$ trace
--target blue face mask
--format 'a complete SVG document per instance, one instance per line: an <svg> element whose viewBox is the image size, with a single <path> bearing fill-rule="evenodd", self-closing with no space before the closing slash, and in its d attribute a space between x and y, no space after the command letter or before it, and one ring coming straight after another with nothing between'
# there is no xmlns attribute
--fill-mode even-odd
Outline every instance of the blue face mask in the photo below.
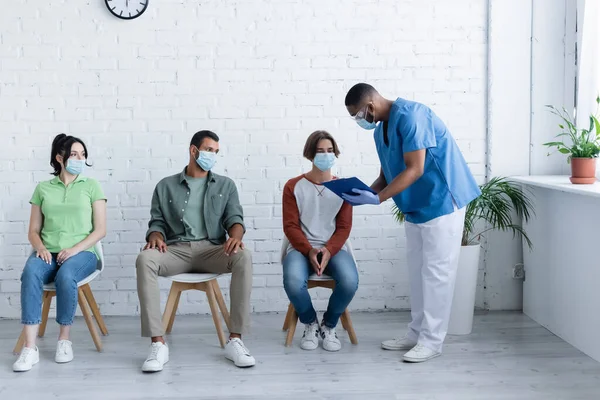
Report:
<svg viewBox="0 0 600 400"><path fill-rule="evenodd" d="M316 167L320 170L324 172L330 170L334 166L336 161L336 157L334 153L317 153L314 158L313 162Z"/></svg>
<svg viewBox="0 0 600 400"><path fill-rule="evenodd" d="M356 119L356 123L362 128L366 130L372 130L376 128L377 124L376 122L368 122L366 119L362 118L357 120Z"/></svg>
<svg viewBox="0 0 600 400"><path fill-rule="evenodd" d="M199 151L199 155L196 161L200 168L205 171L210 171L214 166L216 162L216 153L214 152L203 151Z"/></svg>
<svg viewBox="0 0 600 400"><path fill-rule="evenodd" d="M86 167L86 160L72 159L68 159L67 161L66 168L65 166L66 171L73 175L78 175L83 173Z"/></svg>
<svg viewBox="0 0 600 400"><path fill-rule="evenodd" d="M357 124L362 128L366 130L371 130L376 128L377 124L375 121L374 114L373 117L373 122L368 122L365 117L367 116L368 108L368 104L362 111L358 112L354 118Z"/></svg>

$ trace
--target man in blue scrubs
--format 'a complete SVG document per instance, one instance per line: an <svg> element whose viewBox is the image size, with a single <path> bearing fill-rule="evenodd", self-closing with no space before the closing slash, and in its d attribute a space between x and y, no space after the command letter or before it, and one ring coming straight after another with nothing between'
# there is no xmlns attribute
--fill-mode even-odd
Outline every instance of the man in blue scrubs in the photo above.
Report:
<svg viewBox="0 0 600 400"><path fill-rule="evenodd" d="M399 98L394 101L383 98L371 85L360 83L351 88L346 97L345 104L349 113L363 129L374 130L374 138L381 165L381 173L371 187L377 194L355 189L356 195L345 196L345 200L354 205L370 204L377 205L391 198L406 216L407 260L409 271L411 307L411 322L406 336L382 342L382 348L389 350L410 350L403 356L406 362L423 362L440 355L447 330L463 231L466 205L480 195L480 191L455 141L444 124L429 107L419 103Z"/></svg>

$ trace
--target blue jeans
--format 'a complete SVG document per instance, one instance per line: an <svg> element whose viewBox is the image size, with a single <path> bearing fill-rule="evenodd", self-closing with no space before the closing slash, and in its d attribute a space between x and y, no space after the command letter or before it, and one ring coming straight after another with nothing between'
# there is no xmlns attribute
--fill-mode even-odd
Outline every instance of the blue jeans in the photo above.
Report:
<svg viewBox="0 0 600 400"><path fill-rule="evenodd" d="M323 317L324 325L333 329L337 324L340 317L352 300L358 287L358 273L356 265L350 254L341 249L329 262L323 273L332 277L335 282L335 287L329 299L327 310ZM283 260L283 278L284 288L302 323L309 324L318 320L307 286L308 278L314 271L308 259L298 251L292 249Z"/></svg>
<svg viewBox="0 0 600 400"><path fill-rule="evenodd" d="M27 261L21 277L21 299L22 315L21 322L25 325L41 324L42 301L43 295L43 285L54 281L56 288L56 322L61 325L72 325L78 301L78 290L77 283L93 273L97 267L97 259L94 253L87 251L83 251L68 259L59 267L56 262L56 254L52 254L52 263L49 264L32 254Z"/></svg>

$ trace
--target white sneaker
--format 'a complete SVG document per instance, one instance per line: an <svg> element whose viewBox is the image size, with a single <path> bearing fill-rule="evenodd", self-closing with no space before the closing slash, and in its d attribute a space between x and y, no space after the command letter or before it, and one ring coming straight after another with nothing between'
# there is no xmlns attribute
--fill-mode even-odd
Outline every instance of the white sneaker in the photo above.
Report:
<svg viewBox="0 0 600 400"><path fill-rule="evenodd" d="M317 321L310 324L305 324L305 329L301 341L300 347L305 350L314 350L318 347L320 330L319 325Z"/></svg>
<svg viewBox="0 0 600 400"><path fill-rule="evenodd" d="M404 350L409 350L416 346L417 342L409 339L407 335L398 338L388 340L381 342L381 346L383 349L395 351Z"/></svg>
<svg viewBox="0 0 600 400"><path fill-rule="evenodd" d="M430 349L418 343L415 347L405 354L403 358L405 362L416 363L424 362L428 360L432 359L441 355L441 353Z"/></svg>
<svg viewBox="0 0 600 400"><path fill-rule="evenodd" d="M18 358L13 365L13 371L18 372L22 372L29 371L33 366L39 362L39 352L37 346L34 348L23 347L23 348Z"/></svg>
<svg viewBox="0 0 600 400"><path fill-rule="evenodd" d="M57 342L57 347L55 355L55 363L67 363L73 360L74 357L72 347L72 342L68 340L61 340Z"/></svg>
<svg viewBox="0 0 600 400"><path fill-rule="evenodd" d="M341 350L341 343L337 336L335 328L330 328L322 324L320 328L321 330L321 335L323 339L323 346L324 350L333 352Z"/></svg>
<svg viewBox="0 0 600 400"><path fill-rule="evenodd" d="M162 371L164 366L169 360L169 349L167 345L160 342L152 342L150 348L150 352L142 367L142 372L155 372Z"/></svg>
<svg viewBox="0 0 600 400"><path fill-rule="evenodd" d="M245 367L251 367L255 365L255 359L250 354L248 349L244 345L241 339L237 338L231 338L227 343L225 347L225 357L232 362L238 367L244 368Z"/></svg>

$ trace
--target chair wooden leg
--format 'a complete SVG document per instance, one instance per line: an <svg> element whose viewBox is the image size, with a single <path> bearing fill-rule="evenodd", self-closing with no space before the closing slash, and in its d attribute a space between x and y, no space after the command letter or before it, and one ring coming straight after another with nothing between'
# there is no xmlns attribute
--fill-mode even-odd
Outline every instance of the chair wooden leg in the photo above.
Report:
<svg viewBox="0 0 600 400"><path fill-rule="evenodd" d="M49 312L53 295L52 292L44 291L43 299L42 316L42 320L39 329L38 334L39 338L44 336L48 320Z"/></svg>
<svg viewBox="0 0 600 400"><path fill-rule="evenodd" d="M217 280L215 279L210 282L212 285L218 305L226 325L229 331L231 330L230 321L230 315L225 302Z"/></svg>
<svg viewBox="0 0 600 400"><path fill-rule="evenodd" d="M173 311L169 320L168 327L167 325L166 333L169 334L171 333L179 303L182 291L178 291L175 301L173 309Z"/></svg>
<svg viewBox="0 0 600 400"><path fill-rule="evenodd" d="M86 323L98 352L102 352L102 345L101 340L95 325L92 319L92 316L88 307L88 304L83 291L80 287L78 290L78 302L80 307Z"/></svg>
<svg viewBox="0 0 600 400"><path fill-rule="evenodd" d="M23 328L16 344L15 348L13 349L13 353L15 354L19 354L21 351L24 345L25 339L25 335L24 328Z"/></svg>
<svg viewBox="0 0 600 400"><path fill-rule="evenodd" d="M343 329L347 331L348 329L347 324L347 320L343 313L340 317L340 321L343 328Z"/></svg>
<svg viewBox="0 0 600 400"><path fill-rule="evenodd" d="M221 320L219 314L218 307L215 294L213 285L205 282L204 285L204 289L207 295L208 301L216 330L222 348L224 348L226 343L225 335L222 329Z"/></svg>
<svg viewBox="0 0 600 400"><path fill-rule="evenodd" d="M162 319L162 326L166 333L169 323L171 319L172 314L176 312L175 305L178 295L181 291L179 286L180 286L178 282L173 282L170 290L165 308Z"/></svg>
<svg viewBox="0 0 600 400"><path fill-rule="evenodd" d="M286 315L282 329L284 331L288 330L290 323L291 318L294 311L293 305L290 303L288 306L288 311L287 309Z"/></svg>
<svg viewBox="0 0 600 400"><path fill-rule="evenodd" d="M285 346L287 347L291 346L295 332L297 324L298 318L296 311L295 311L292 306L292 312L289 319L289 329L286 337Z"/></svg>
<svg viewBox="0 0 600 400"><path fill-rule="evenodd" d="M103 318L101 314L98 306L96 302L89 284L85 284L81 288L90 307L92 313L101 332L104 336L108 335L108 331L104 322Z"/></svg>
<svg viewBox="0 0 600 400"><path fill-rule="evenodd" d="M346 309L342 315L341 317L343 325L345 321L345 323L346 329L348 333L351 343L355 345L358 344L357 336L356 335L348 310Z"/></svg>

